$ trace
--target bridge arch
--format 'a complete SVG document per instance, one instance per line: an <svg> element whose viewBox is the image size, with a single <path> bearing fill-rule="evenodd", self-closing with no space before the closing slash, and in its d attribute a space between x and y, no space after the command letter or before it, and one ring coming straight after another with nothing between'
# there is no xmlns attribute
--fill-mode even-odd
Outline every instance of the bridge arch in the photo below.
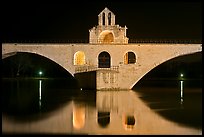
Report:
<svg viewBox="0 0 204 137"><path fill-rule="evenodd" d="M51 61L57 64L61 67L67 72L73 76L73 75L67 68L63 67L64 66L60 64L55 60L45 55L39 53L24 51L16 51L14 52L9 52L5 54L2 55L2 59L5 59L12 56L16 55L18 53L24 53L37 55Z"/></svg>
<svg viewBox="0 0 204 137"><path fill-rule="evenodd" d="M102 51L98 56L98 67L101 68L110 68L111 66L111 58L110 54L106 51Z"/></svg>
<svg viewBox="0 0 204 137"><path fill-rule="evenodd" d="M77 51L74 55L74 65L84 65L85 63L85 53L82 51Z"/></svg>
<svg viewBox="0 0 204 137"><path fill-rule="evenodd" d="M137 58L136 54L132 51L129 51L125 53L124 58L124 64L135 64L137 60Z"/></svg>
<svg viewBox="0 0 204 137"><path fill-rule="evenodd" d="M99 40L98 38L99 43L104 44L112 44L114 41L114 37L115 39L113 32L109 30L104 30L106 31L102 31L99 36Z"/></svg>
<svg viewBox="0 0 204 137"><path fill-rule="evenodd" d="M129 89L132 89L134 85L137 85L135 84L139 82L137 81L139 81L147 74L152 70L162 64L166 62L174 59L180 57L188 55L191 55L199 52L201 51L196 51L194 52L190 52L177 55L175 55L171 57L165 58L167 59L160 61L162 62L155 62L154 65L152 65L147 69L146 70L143 74L142 72L142 75L138 78L137 79L133 84L132 83Z"/></svg>

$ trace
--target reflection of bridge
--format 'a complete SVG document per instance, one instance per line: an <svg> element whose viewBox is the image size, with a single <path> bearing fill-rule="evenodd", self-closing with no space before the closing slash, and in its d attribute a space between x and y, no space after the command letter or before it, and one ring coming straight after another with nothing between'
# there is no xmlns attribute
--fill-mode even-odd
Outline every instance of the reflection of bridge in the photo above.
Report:
<svg viewBox="0 0 204 137"><path fill-rule="evenodd" d="M106 91L96 91L96 106L90 105L86 102L71 101L61 108L54 111L50 113L43 113L39 116L40 120L30 120L26 122L22 122L16 123L15 120L9 118L2 114L2 133L18 133L22 134L27 133L31 134L35 133L52 134L90 134L92 135L99 134L112 135L110 134L119 135L131 134L134 135L151 135L149 134L160 135L169 134L176 135L195 135L202 134L202 129L195 129L179 125L178 123L168 120L156 113L151 109L140 99L140 95L136 92L128 91L120 91L116 92Z"/></svg>
<svg viewBox="0 0 204 137"><path fill-rule="evenodd" d="M203 51L202 50L202 44L189 44L153 43L134 43L128 44L128 39L126 36L126 31L127 27L120 27L119 25L115 25L115 16L109 9L105 8L99 15L98 22L99 22L98 26L93 28L89 30L89 43L85 44L80 43L76 44L45 44L40 44L2 43L2 59L14 55L18 52L25 52L37 54L45 57L59 64L74 76L78 78L78 80L82 82L87 81L87 77L91 81L95 80L95 88L100 90L105 89L130 89L147 73L160 64L173 58L184 55ZM88 75L94 72L94 74ZM82 85L85 87L87 85Z"/></svg>
<svg viewBox="0 0 204 137"><path fill-rule="evenodd" d="M90 107L89 109L87 104L78 103L73 101L73 120L72 118L73 124L73 129L72 133L103 134L132 134L136 135L141 134L199 134L199 130L195 130L185 127L179 126L176 122L170 121L161 116L156 113L151 109L140 99L141 95L137 94L137 92L132 92L130 89L128 92L126 91L110 92L112 91L96 91L96 107Z"/></svg>

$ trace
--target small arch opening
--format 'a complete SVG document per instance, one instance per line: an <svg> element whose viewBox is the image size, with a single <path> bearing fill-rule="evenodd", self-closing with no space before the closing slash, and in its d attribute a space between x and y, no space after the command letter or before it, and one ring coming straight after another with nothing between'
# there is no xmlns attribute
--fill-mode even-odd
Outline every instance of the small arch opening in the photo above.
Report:
<svg viewBox="0 0 204 137"><path fill-rule="evenodd" d="M109 53L104 51L105 52L101 52L98 57L98 67L101 68L110 68L111 64L110 58L111 60L111 58Z"/></svg>
<svg viewBox="0 0 204 137"><path fill-rule="evenodd" d="M100 34L99 39L99 43L104 44L112 44L114 41L114 36L112 32L108 31L104 31Z"/></svg>
<svg viewBox="0 0 204 137"><path fill-rule="evenodd" d="M84 65L85 63L85 56L84 52L80 51L77 51L74 55L74 65Z"/></svg>
<svg viewBox="0 0 204 137"><path fill-rule="evenodd" d="M111 25L111 13L109 11L108 16L108 25Z"/></svg>
<svg viewBox="0 0 204 137"><path fill-rule="evenodd" d="M136 57L135 53L131 52L127 52L124 57L124 64L135 64L136 62Z"/></svg>
<svg viewBox="0 0 204 137"><path fill-rule="evenodd" d="M102 16L102 25L105 25L105 13L103 13Z"/></svg>
<svg viewBox="0 0 204 137"><path fill-rule="evenodd" d="M112 43L113 41L113 34L111 33L109 33L105 35L103 41L103 43Z"/></svg>

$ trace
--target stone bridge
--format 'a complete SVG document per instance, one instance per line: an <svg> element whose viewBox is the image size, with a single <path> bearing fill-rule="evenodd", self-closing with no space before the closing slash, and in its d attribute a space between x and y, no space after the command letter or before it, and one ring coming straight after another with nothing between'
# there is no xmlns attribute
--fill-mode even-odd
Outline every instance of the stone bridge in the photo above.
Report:
<svg viewBox="0 0 204 137"><path fill-rule="evenodd" d="M202 51L202 44L192 44L148 43L128 43L129 37L128 39L126 35L127 27L122 27L115 24L115 15L106 7L98 16L98 25L89 30L89 43L68 43L64 44L60 43L32 43L2 43L2 59L14 55L18 52L24 52L37 54L45 57L55 62L60 65L76 78L82 88L94 88L99 90L116 89L120 90L125 89L130 89L146 74L154 68L164 62L176 57L188 54L191 54Z"/></svg>
<svg viewBox="0 0 204 137"><path fill-rule="evenodd" d="M99 90L106 89L130 89L146 74L154 68L162 63L179 56L196 53L202 51L202 44L155 44L151 43L135 44L122 44L118 45L114 44L107 45L87 44L28 44L2 43L2 59L11 56L18 52L24 52L37 54L45 57L55 62L60 65L70 73L74 76L85 73L93 72L97 73L92 77L87 77L89 74L85 76L83 82L87 81L88 78L95 79L96 83L95 87Z"/></svg>

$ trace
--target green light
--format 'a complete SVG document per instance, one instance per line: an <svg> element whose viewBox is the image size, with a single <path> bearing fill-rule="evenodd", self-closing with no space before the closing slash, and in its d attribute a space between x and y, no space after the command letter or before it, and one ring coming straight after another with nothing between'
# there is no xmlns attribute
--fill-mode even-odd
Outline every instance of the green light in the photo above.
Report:
<svg viewBox="0 0 204 137"><path fill-rule="evenodd" d="M40 77L43 73L42 71L39 71L39 72Z"/></svg>
<svg viewBox="0 0 204 137"><path fill-rule="evenodd" d="M181 72L180 76L183 77L184 76Z"/></svg>

